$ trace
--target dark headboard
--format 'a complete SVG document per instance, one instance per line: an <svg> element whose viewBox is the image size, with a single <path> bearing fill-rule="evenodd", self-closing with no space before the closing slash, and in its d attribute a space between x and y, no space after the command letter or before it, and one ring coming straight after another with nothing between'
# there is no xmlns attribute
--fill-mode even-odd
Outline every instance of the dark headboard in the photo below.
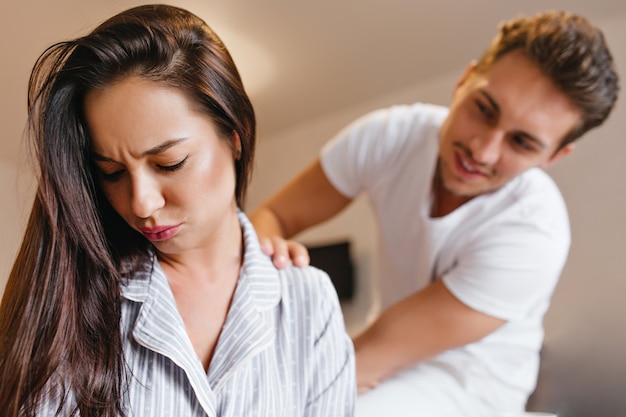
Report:
<svg viewBox="0 0 626 417"><path fill-rule="evenodd" d="M312 265L328 273L337 291L338 297L342 300L348 300L352 298L354 293L354 269L352 259L350 253L350 241L342 241L334 243L312 246L308 246L310 256Z"/></svg>

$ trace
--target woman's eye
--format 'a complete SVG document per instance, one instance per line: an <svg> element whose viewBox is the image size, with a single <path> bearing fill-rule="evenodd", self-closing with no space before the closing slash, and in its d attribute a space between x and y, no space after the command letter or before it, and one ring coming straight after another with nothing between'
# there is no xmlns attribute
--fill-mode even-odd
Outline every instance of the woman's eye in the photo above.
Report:
<svg viewBox="0 0 626 417"><path fill-rule="evenodd" d="M171 172L175 171L183 167L186 162L188 158L188 154L184 159L177 163L172 165L157 165L160 170Z"/></svg>
<svg viewBox="0 0 626 417"><path fill-rule="evenodd" d="M114 182L118 180L121 176L124 171L125 170L121 170L110 173L107 173L101 170L100 171L100 175L103 181Z"/></svg>

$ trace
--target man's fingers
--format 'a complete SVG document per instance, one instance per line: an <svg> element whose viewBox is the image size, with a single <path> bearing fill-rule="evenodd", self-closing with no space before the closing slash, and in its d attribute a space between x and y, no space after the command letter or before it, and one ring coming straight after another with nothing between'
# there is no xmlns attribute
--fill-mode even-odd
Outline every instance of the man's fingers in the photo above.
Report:
<svg viewBox="0 0 626 417"><path fill-rule="evenodd" d="M260 243L262 252L266 255L271 256L274 254L274 247L270 238L265 237L260 239Z"/></svg>
<svg viewBox="0 0 626 417"><path fill-rule="evenodd" d="M303 245L297 242L293 241L288 241L289 256L295 266L302 267L310 265L310 259L309 254L307 248Z"/></svg>
<svg viewBox="0 0 626 417"><path fill-rule="evenodd" d="M265 237L260 240L261 248L264 254L271 256L273 264L280 269L284 268L292 264L299 267L309 266L310 258L306 247L300 243L290 240L286 240L278 236L273 236L271 237Z"/></svg>
<svg viewBox="0 0 626 417"><path fill-rule="evenodd" d="M274 236L270 238L272 249L272 260L275 266L280 269L284 268L290 265L289 255L287 241L280 237Z"/></svg>

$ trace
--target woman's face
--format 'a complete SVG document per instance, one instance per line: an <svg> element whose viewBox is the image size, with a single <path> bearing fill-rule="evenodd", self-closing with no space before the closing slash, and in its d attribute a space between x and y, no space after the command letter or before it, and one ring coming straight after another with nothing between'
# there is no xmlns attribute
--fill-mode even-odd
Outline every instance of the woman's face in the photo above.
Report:
<svg viewBox="0 0 626 417"><path fill-rule="evenodd" d="M92 156L97 168L101 187L110 204L131 227L145 236L161 253L172 254L204 247L220 241L222 234L233 230L227 228L236 216L234 156L230 146L219 134L211 119L206 115L196 111L188 98L177 89L137 77L129 77L106 88L88 92L84 103L86 118L92 141ZM239 141L233 132L233 141Z"/></svg>

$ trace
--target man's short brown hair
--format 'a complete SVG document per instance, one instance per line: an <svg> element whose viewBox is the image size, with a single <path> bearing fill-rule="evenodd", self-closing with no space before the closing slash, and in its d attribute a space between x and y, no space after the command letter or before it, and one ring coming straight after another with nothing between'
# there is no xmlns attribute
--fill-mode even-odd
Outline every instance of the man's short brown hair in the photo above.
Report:
<svg viewBox="0 0 626 417"><path fill-rule="evenodd" d="M561 147L575 140L592 128L600 125L606 120L616 101L619 88L618 79L611 54L606 44L603 33L584 18L570 13L559 11L550 11L527 17L521 17L502 23L499 27L499 32L477 64L476 71L483 72L504 55L513 51L521 51L541 68L541 69L582 113L581 121L563 140Z"/></svg>

